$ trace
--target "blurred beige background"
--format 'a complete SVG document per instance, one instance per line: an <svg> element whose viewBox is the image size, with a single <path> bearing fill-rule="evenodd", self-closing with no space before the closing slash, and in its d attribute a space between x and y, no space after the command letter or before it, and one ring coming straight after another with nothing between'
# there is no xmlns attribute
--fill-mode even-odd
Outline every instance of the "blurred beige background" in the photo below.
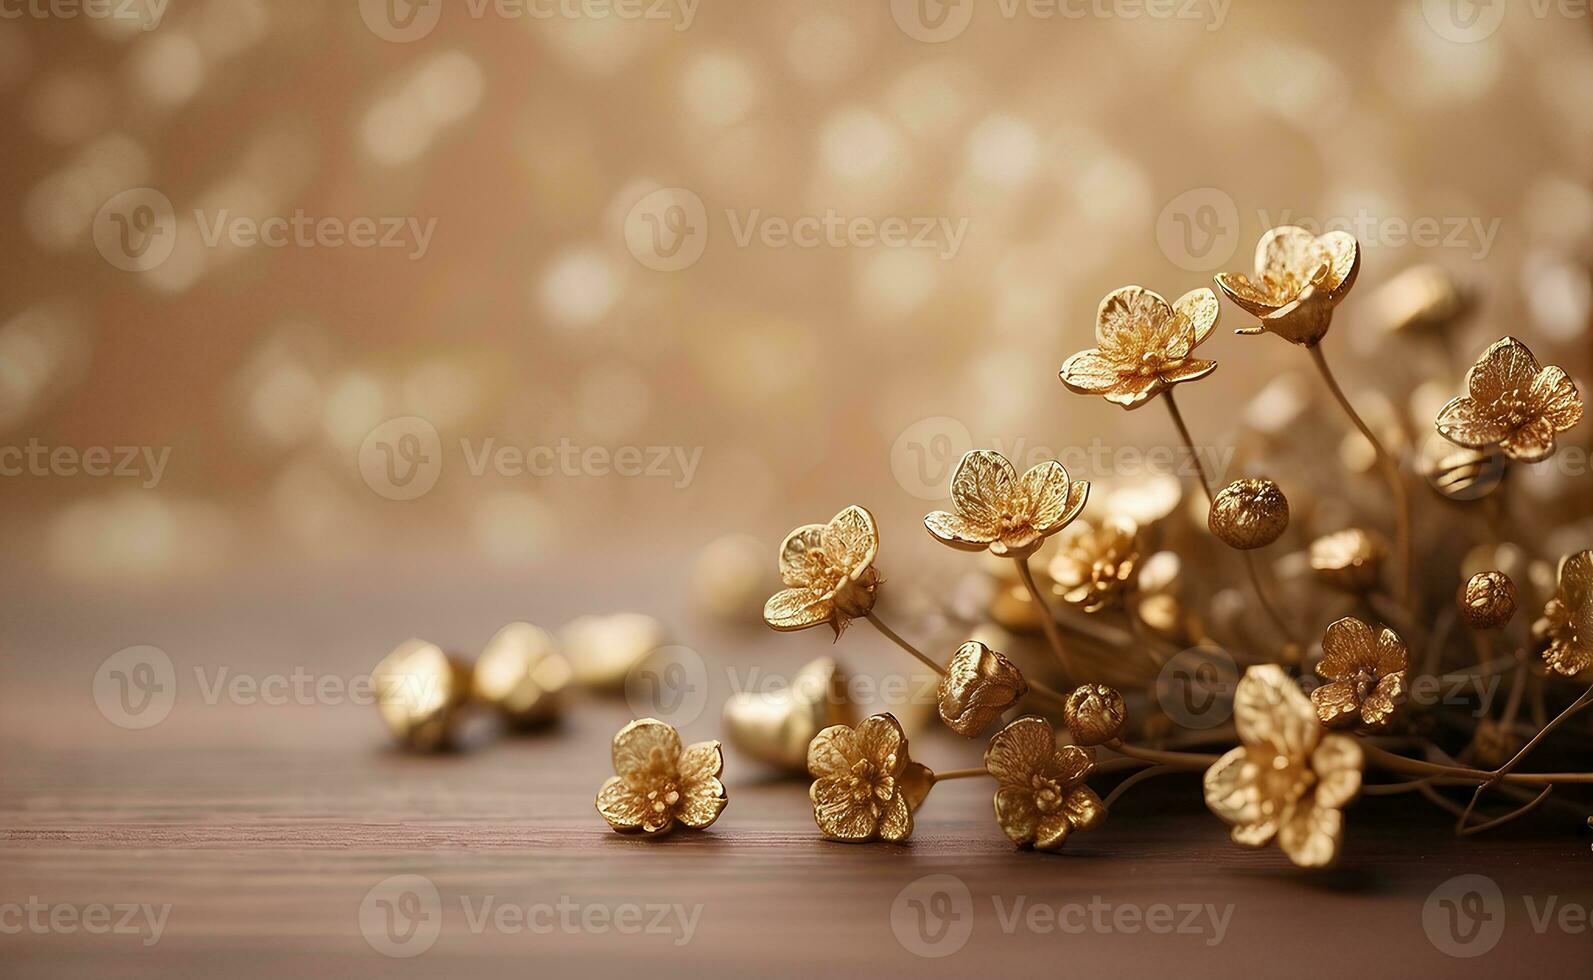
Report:
<svg viewBox="0 0 1593 980"><path fill-rule="evenodd" d="M105 583L192 578L257 564L330 563L436 552L536 573L585 555L691 548L733 529L768 539L855 501L875 508L886 534L904 540L965 441L1005 448L1167 444L1166 422L1065 393L1056 367L1091 340L1098 297L1128 281L1176 295L1248 266L1254 241L1269 223L1348 227L1363 237L1367 267L1328 344L1355 388L1379 381L1377 286L1418 262L1448 266L1484 289L1483 311L1424 372L1449 379L1491 339L1510 331L1585 380L1593 235L1593 28L1584 5L1527 2L1092 0L1052 3L825 0L624 4L273 0L126 0L145 20L24 13L0 20L0 124L7 133L0 222L0 441L7 549L48 576ZM1224 328L1209 345L1222 370L1182 399L1196 429L1216 441L1265 379L1307 364L1275 339L1240 339ZM299 215L304 225L274 246L253 243L250 232ZM94 460L132 475L85 475Z"/></svg>

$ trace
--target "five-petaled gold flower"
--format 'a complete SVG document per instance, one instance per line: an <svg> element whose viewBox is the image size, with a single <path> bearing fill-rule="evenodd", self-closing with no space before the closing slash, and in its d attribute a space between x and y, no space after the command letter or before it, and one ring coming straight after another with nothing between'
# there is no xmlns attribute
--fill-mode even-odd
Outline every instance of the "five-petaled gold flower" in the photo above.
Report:
<svg viewBox="0 0 1593 980"><path fill-rule="evenodd" d="M1097 348L1080 352L1067 359L1060 372L1063 383L1075 393L1103 395L1107 400L1130 410L1139 407L1170 386L1206 377L1218 367L1215 361L1193 358L1193 351L1214 331L1221 307L1213 290L1204 288L1192 291L1172 304L1156 293L1139 286L1125 286L1107 295L1099 306L1096 332Z"/></svg>
<svg viewBox="0 0 1593 980"><path fill-rule="evenodd" d="M644 832L649 835L668 833L678 822L695 829L705 829L717 819L728 803L726 790L719 777L723 770L722 750L719 741L700 742L682 749L680 737L672 726L651 718L629 722L613 739L612 756L616 775L607 780L597 795L596 806L601 815L617 831L624 833Z"/></svg>
<svg viewBox="0 0 1593 980"><path fill-rule="evenodd" d="M792 530L781 546L778 571L788 588L777 593L765 603L764 622L777 631L791 632L829 623L838 638L852 619L866 614L873 608L879 577L873 565L878 549L878 537L874 517L865 508L853 505L839 513L826 525L808 525Z"/></svg>
<svg viewBox="0 0 1593 980"><path fill-rule="evenodd" d="M993 801L998 822L1013 842L1043 850L1059 850L1072 832L1093 829L1105 820L1107 809L1101 800L1085 783L1095 764L1090 751L1075 745L1058 748L1054 731L1046 720L1030 716L1013 722L993 738L985 754L986 769L1000 784Z"/></svg>
<svg viewBox="0 0 1593 980"><path fill-rule="evenodd" d="M1347 232L1335 231L1319 237L1300 227L1284 226L1267 231L1258 245L1254 279L1241 274L1221 273L1215 281L1229 299L1262 321L1258 326L1240 328L1237 333L1251 335L1270 331L1298 345L1313 346L1321 341L1330 328L1334 309L1348 294L1357 279L1362 258L1357 240Z"/></svg>
<svg viewBox="0 0 1593 980"><path fill-rule="evenodd" d="M1004 656L978 641L970 641L963 644L953 656L938 686L937 697L939 714L944 723L955 732L966 737L976 736L1027 693L1028 686L1020 670Z"/></svg>
<svg viewBox="0 0 1593 980"><path fill-rule="evenodd" d="M1385 628L1378 634L1363 620L1347 617L1331 624L1323 639L1323 656L1316 666L1316 673L1327 682L1311 692L1311 700L1322 723L1331 726L1353 725L1358 721L1371 729L1386 726L1401 703L1406 691L1408 653L1406 645L1392 629Z"/></svg>
<svg viewBox="0 0 1593 980"><path fill-rule="evenodd" d="M1205 774L1204 789L1207 807L1232 826L1235 843L1260 848L1274 839L1297 866L1324 867L1336 860L1343 831L1342 808L1359 795L1364 757L1361 747L1352 736L1325 732L1307 698L1279 665L1265 665L1250 668L1236 688L1234 711L1237 732L1243 744L1222 756Z"/></svg>
<svg viewBox="0 0 1593 980"><path fill-rule="evenodd" d="M1072 525L1059 540L1059 551L1048 569L1056 592L1068 603L1091 613L1100 611L1118 601L1133 579L1138 567L1139 555L1138 528L1133 522L1123 518L1111 518L1096 529L1082 521Z"/></svg>
<svg viewBox="0 0 1593 980"><path fill-rule="evenodd" d="M1494 343L1467 373L1467 396L1456 397L1443 408L1435 421L1438 431L1455 444L1475 450L1496 445L1513 460L1528 463L1544 461L1556 451L1556 434L1572 428L1583 418L1583 402L1574 381L1560 367L1542 367L1526 345L1509 336Z"/></svg>
<svg viewBox="0 0 1593 980"><path fill-rule="evenodd" d="M1534 635L1547 645L1543 655L1547 664L1562 676L1574 676L1593 670L1593 551L1584 550L1566 558L1560 567L1558 589L1554 598L1547 604L1542 617L1534 626Z"/></svg>
<svg viewBox="0 0 1593 980"><path fill-rule="evenodd" d="M808 768L815 781L809 787L816 825L827 838L843 842L904 841L913 833L913 811L927 794L934 778L927 768L909 759L907 738L895 717L887 713L869 717L854 728L840 724L825 729L814 738L808 749Z"/></svg>
<svg viewBox="0 0 1593 980"><path fill-rule="evenodd" d="M1084 508L1091 485L1085 481L1072 481L1061 463L1051 460L1034 466L1020 478L1008 460L998 452L977 449L964 456L952 478L951 491L955 513L937 511L925 517L925 525L932 535L950 546L969 551L989 550L994 555L1023 560L1038 550L1046 538L1070 524Z"/></svg>

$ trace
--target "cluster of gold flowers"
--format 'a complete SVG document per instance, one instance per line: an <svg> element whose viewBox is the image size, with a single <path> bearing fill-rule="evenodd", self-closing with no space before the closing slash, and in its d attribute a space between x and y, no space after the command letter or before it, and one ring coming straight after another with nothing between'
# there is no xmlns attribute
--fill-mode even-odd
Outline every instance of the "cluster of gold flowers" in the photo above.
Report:
<svg viewBox="0 0 1593 980"><path fill-rule="evenodd" d="M1207 562L1240 561L1272 631L1255 649L1231 653L1247 669L1231 695L1236 745L1219 756L1173 750L1170 719L1142 718L1136 745L1124 694L1101 680L1165 664L1167 637L1214 650L1213 632L1189 611L1165 571L1176 555L1146 561L1146 527L1115 512L1080 521L1092 489L1052 460L1021 473L995 451L970 451L951 477L951 509L927 514L923 524L935 539L957 550L987 552L1015 572L1016 600L1027 604L1071 692L1063 695L983 640L964 641L945 663L922 652L880 619L879 530L868 510L849 506L827 524L796 528L780 547L779 570L787 588L768 599L763 619L777 631L830 625L838 639L849 622L862 617L939 675L938 717L956 735L976 738L1005 716L1019 715L990 738L982 769L936 772L909 758L907 733L892 714L812 729L806 760L814 819L825 838L853 842L906 840L913 831L914 815L938 780L989 775L998 785L993 801L997 825L1017 844L1047 851L1104 822L1109 804L1140 779L1163 772L1204 770L1205 801L1241 844L1258 848L1274 840L1296 865L1320 868L1339 856L1346 808L1373 770L1398 774L1403 782L1380 784L1379 793L1416 791L1462 813L1457 829L1470 833L1516 818L1544 801L1520 786L1593 781L1593 775L1520 772L1525 751L1488 769L1396 753L1389 735L1420 738L1406 725L1414 669L1404 635L1428 640L1444 613L1416 588L1409 475L1341 389L1320 346L1361 271L1361 249L1353 236L1283 227L1267 232L1258 246L1255 273L1218 275L1220 292L1257 321L1239 334L1273 333L1307 350L1331 397L1381 463L1393 506L1393 541L1366 527L1344 527L1311 540L1307 559L1321 582L1354 598L1334 600L1294 593L1286 604L1254 554L1281 541L1290 529L1290 503L1280 483L1258 475L1214 487L1174 399L1174 387L1212 375L1218 364L1195 354L1218 324L1222 305L1212 289L1195 289L1174 302L1138 285L1105 296L1096 315L1095 347L1069 357L1059 373L1066 388L1136 410L1160 398L1199 473L1212 538L1231 550ZM1542 366L1520 341L1507 337L1490 347L1434 422L1437 432L1464 451L1526 463L1546 459L1583 414L1579 391L1563 369ZM1512 705L1500 719L1481 712L1476 737L1528 728L1518 710L1535 650L1541 675L1593 682L1593 551L1563 559L1555 588L1521 650L1478 667L1514 672ZM1480 649L1506 635L1518 601L1517 581L1502 567L1472 573L1446 614L1472 628ZM1300 636L1314 611L1329 601L1355 601L1362 612L1333 621L1308 648ZM1100 775L1096 752L1110 752L1110 772L1139 769L1103 801L1087 783ZM1527 804L1478 825L1478 800L1492 787ZM1593 700L1592 688L1528 734L1531 746ZM1463 812L1433 786L1469 786L1476 794ZM1401 563L1398 588L1385 586L1384 569L1396 547ZM1443 667L1440 655L1419 668L1424 678ZM1404 320L1427 323L1439 315L1406 311ZM1063 720L1060 734L1039 710ZM1038 577L1029 562L1046 557Z"/></svg>

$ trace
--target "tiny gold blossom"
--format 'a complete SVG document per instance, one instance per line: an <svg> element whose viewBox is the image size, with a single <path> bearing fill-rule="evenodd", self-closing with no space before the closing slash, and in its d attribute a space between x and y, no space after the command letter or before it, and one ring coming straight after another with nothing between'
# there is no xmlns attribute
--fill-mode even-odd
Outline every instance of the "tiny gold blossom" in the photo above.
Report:
<svg viewBox="0 0 1593 980"><path fill-rule="evenodd" d="M1593 551L1584 550L1566 558L1560 569L1557 593L1546 606L1542 618L1534 624L1533 635L1546 644L1544 659L1553 670L1564 676L1576 676L1593 670Z"/></svg>
<svg viewBox="0 0 1593 980"><path fill-rule="evenodd" d="M840 512L827 525L808 525L794 529L780 546L779 571L786 588L767 600L763 616L768 626L781 632L791 632L829 623L838 638L852 619L866 614L873 608L879 577L872 564L878 552L878 537L874 519L868 510L854 505Z"/></svg>
<svg viewBox="0 0 1593 980"><path fill-rule="evenodd" d="M1055 733L1050 724L1041 718L1027 717L1013 722L993 738L985 754L986 769L1000 784L993 800L998 823L1014 843L1046 851L1060 849L1072 832L1093 829L1104 821L1107 810L1101 799L1085 784L1095 765L1090 750L1074 745L1058 748Z"/></svg>
<svg viewBox="0 0 1593 980"><path fill-rule="evenodd" d="M1072 524L1059 540L1059 551L1048 568L1055 590L1067 603L1092 613L1107 608L1119 600L1133 580L1139 561L1138 528L1133 522L1122 518L1112 518L1095 529L1083 521Z"/></svg>
<svg viewBox="0 0 1593 980"><path fill-rule="evenodd" d="M1327 682L1311 692L1311 700L1322 723L1331 726L1353 725L1358 722L1370 728L1386 726L1403 700L1406 690L1408 655L1407 646L1394 631L1386 628L1377 634L1366 622L1347 616L1332 624L1323 638L1323 656L1316 667L1316 673Z"/></svg>
<svg viewBox="0 0 1593 980"><path fill-rule="evenodd" d="M1326 733L1307 698L1279 665L1265 665L1250 668L1236 687L1234 712L1237 734L1243 744L1222 756L1204 775L1205 800L1211 811L1233 827L1232 838L1241 845L1260 848L1275 839L1291 860L1301 867L1324 867L1336 861L1343 832L1342 809L1360 793L1364 754L1353 736Z"/></svg>
<svg viewBox="0 0 1593 980"><path fill-rule="evenodd" d="M596 802L597 810L617 832L661 835L673 829L677 822L696 829L706 828L716 820L728 803L726 790L719 778L724 766L719 741L697 743L683 749L676 729L657 719L642 719L630 723L614 736L612 754L616 776L610 777L599 791Z"/></svg>
<svg viewBox="0 0 1593 980"><path fill-rule="evenodd" d="M927 768L909 759L907 738L896 718L887 713L868 717L854 728L840 724L825 729L814 738L808 749L808 771L815 778L809 789L816 823L826 838L843 842L904 841L913 833L913 811L927 794L934 777Z"/></svg>
<svg viewBox="0 0 1593 980"><path fill-rule="evenodd" d="M1097 348L1080 352L1067 359L1060 372L1063 383L1075 393L1100 395L1126 409L1135 409L1173 385L1206 377L1218 368L1215 361L1193 358L1193 351L1210 336L1220 316L1220 305L1212 289L1198 289L1169 304L1161 295L1139 286L1125 286L1107 295L1099 306L1096 330Z"/></svg>
<svg viewBox="0 0 1593 980"><path fill-rule="evenodd" d="M1267 231L1258 245L1254 279L1241 274L1221 273L1215 281L1229 299L1262 321L1258 326L1239 328L1238 334L1250 335L1271 332L1302 346L1316 346L1328 332L1335 307L1349 294L1359 274L1361 255L1357 240L1347 232L1335 231L1319 237L1300 227L1284 226Z"/></svg>
<svg viewBox="0 0 1593 980"><path fill-rule="evenodd" d="M1005 456L993 451L975 450L965 455L954 473L951 486L954 513L936 511L925 518L926 527L935 538L953 547L974 552L988 548L993 555L1022 559L1034 554L1049 536L1063 529L1083 510L1091 487L1087 481L1071 481L1065 468L1057 461L1042 462L1020 477Z"/></svg>
<svg viewBox="0 0 1593 980"><path fill-rule="evenodd" d="M1020 670L1005 657L977 640L963 644L953 656L938 686L938 711L943 722L956 733L969 737L976 736L1027 693L1028 686Z"/></svg>
<svg viewBox="0 0 1593 980"><path fill-rule="evenodd" d="M1480 449L1496 445L1514 461L1530 463L1545 460L1556 451L1556 435L1578 425L1585 411L1578 389L1566 372L1556 366L1542 367L1527 346L1510 336L1494 343L1467 373L1467 395L1455 398L1440 411L1435 424L1443 436L1461 447Z"/></svg>
<svg viewBox="0 0 1593 980"><path fill-rule="evenodd" d="M1075 743L1087 747L1106 743L1122 736L1127 720L1126 702L1122 694L1116 690L1103 684L1093 683L1080 686L1069 695L1064 706L1064 722Z"/></svg>

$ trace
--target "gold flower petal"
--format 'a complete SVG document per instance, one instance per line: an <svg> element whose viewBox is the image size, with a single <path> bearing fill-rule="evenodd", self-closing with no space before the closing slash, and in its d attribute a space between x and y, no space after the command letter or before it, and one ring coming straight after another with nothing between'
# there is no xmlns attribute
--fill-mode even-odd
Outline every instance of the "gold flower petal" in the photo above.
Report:
<svg viewBox="0 0 1593 980"><path fill-rule="evenodd" d="M691 784L720 776L723 772L723 755L721 743L717 739L693 744L686 747L679 760L678 767L678 779L683 784Z"/></svg>
<svg viewBox="0 0 1593 980"><path fill-rule="evenodd" d="M1231 839L1242 846L1257 848L1265 846L1276 837L1279 825L1278 819L1272 818L1234 826L1231 833Z"/></svg>
<svg viewBox="0 0 1593 980"><path fill-rule="evenodd" d="M1385 627L1377 637L1375 652L1375 669L1378 674L1385 676L1405 671L1408 667L1408 647L1394 630Z"/></svg>
<svg viewBox="0 0 1593 980"><path fill-rule="evenodd" d="M1354 722L1360 705L1354 685L1347 681L1338 681L1318 687L1311 691L1310 698L1316 710L1319 719L1323 725L1337 725Z"/></svg>
<svg viewBox="0 0 1593 980"><path fill-rule="evenodd" d="M953 656L938 686L937 707L942 720L952 731L967 737L975 737L1026 694L1028 687L1020 670L1001 654L975 640L962 645Z"/></svg>
<svg viewBox="0 0 1593 980"><path fill-rule="evenodd" d="M863 757L871 761L887 775L899 776L909 762L906 736L897 719L890 712L867 717L855 728L858 747Z"/></svg>
<svg viewBox="0 0 1593 980"><path fill-rule="evenodd" d="M1236 730L1246 746L1265 746L1279 755L1303 760L1315 749L1321 736L1321 728L1311 703L1293 679L1278 665L1268 664L1250 668L1237 685L1234 709Z"/></svg>
<svg viewBox="0 0 1593 980"><path fill-rule="evenodd" d="M608 779L601 788L596 801L597 810L614 829L623 831L639 829L644 821L648 804L644 794L633 791L619 775Z"/></svg>
<svg viewBox="0 0 1593 980"><path fill-rule="evenodd" d="M1255 283L1246 275L1231 273L1220 273L1215 278L1218 286L1229 299L1247 312L1258 318L1263 318L1278 308L1270 293L1262 286Z"/></svg>
<svg viewBox="0 0 1593 980"><path fill-rule="evenodd" d="M1354 617L1343 617L1329 626L1323 640L1324 655L1316 667L1316 673L1323 678L1342 681L1352 678L1364 666L1374 661L1377 653L1377 640L1368 624Z"/></svg>
<svg viewBox="0 0 1593 980"><path fill-rule="evenodd" d="M982 551L996 538L991 529L986 526L974 523L961 515L938 511L925 516L925 525L929 532L940 541L958 549L970 551Z"/></svg>
<svg viewBox="0 0 1593 980"><path fill-rule="evenodd" d="M810 788L810 799L813 805L815 821L822 834L831 839L849 842L863 842L873 839L879 827L879 813L870 803L859 804L851 797L851 780L845 776L826 776L815 781Z"/></svg>
<svg viewBox="0 0 1593 980"><path fill-rule="evenodd" d="M809 773L816 778L848 774L853 765L864 757L854 729L845 725L835 725L824 729L815 736L808 748L807 765Z"/></svg>
<svg viewBox="0 0 1593 980"><path fill-rule="evenodd" d="M779 570L783 582L790 587L813 587L822 576L825 566L822 541L825 525L806 525L793 530L782 543L779 555Z"/></svg>
<svg viewBox="0 0 1593 980"><path fill-rule="evenodd" d="M1405 674L1401 672L1384 675L1361 705L1361 720L1367 727L1376 728L1384 726L1391 721L1405 694Z"/></svg>
<svg viewBox="0 0 1593 980"><path fill-rule="evenodd" d="M1256 783L1259 770L1252 762L1248 748L1241 746L1230 750L1206 771L1203 781L1205 802L1212 812L1227 823L1237 826L1251 825L1261 818Z"/></svg>
<svg viewBox="0 0 1593 980"><path fill-rule="evenodd" d="M678 732L671 726L659 720L650 718L632 721L614 736L612 751L614 771L634 789L640 789L644 781L659 776L669 778L675 775L682 749Z"/></svg>
<svg viewBox="0 0 1593 980"><path fill-rule="evenodd" d="M1358 277L1361 264L1361 252L1358 242L1352 234L1344 231L1332 231L1317 239L1318 247L1326 252L1329 264L1326 274L1316 281L1318 288L1324 290L1336 301L1349 292Z"/></svg>
<svg viewBox="0 0 1593 980"><path fill-rule="evenodd" d="M1451 442L1466 448L1479 449L1499 443L1511 433L1504 421L1485 409L1477 400L1469 397L1458 397L1451 400L1440 412L1436 420L1436 427L1439 433Z"/></svg>
<svg viewBox="0 0 1593 980"><path fill-rule="evenodd" d="M1090 485L1084 481L1072 482L1064 466L1056 461L1045 461L1029 469L1021 478L1020 485L1026 508L1027 520L1033 531L1042 536L1061 530L1071 516L1076 515L1082 507Z"/></svg>
<svg viewBox="0 0 1593 980"><path fill-rule="evenodd" d="M1117 364L1097 349L1091 349L1074 354L1065 361L1060 373L1061 380L1070 390L1078 394L1095 395L1105 394L1115 388L1121 378Z"/></svg>
<svg viewBox="0 0 1593 980"><path fill-rule="evenodd" d="M1082 782L1094 769L1094 757L1091 751L1077 745L1068 745L1056 750L1048 770L1056 780L1064 785L1074 785Z"/></svg>
<svg viewBox="0 0 1593 980"><path fill-rule="evenodd" d="M1577 425L1582 420L1584 409L1583 402L1574 381L1559 367L1551 366L1544 369L1535 377L1530 390L1530 398L1543 418L1547 419L1556 431L1563 432Z"/></svg>
<svg viewBox="0 0 1593 980"><path fill-rule="evenodd" d="M1044 851L1053 851L1061 848L1075 827L1066 813L1060 811L1044 816L1037 823L1034 839L1034 848Z"/></svg>
<svg viewBox="0 0 1593 980"><path fill-rule="evenodd" d="M709 777L688 783L681 789L681 799L676 810L676 816L680 822L695 829L704 829L716 821L727 805L728 801L724 785L718 778Z"/></svg>
<svg viewBox="0 0 1593 980"><path fill-rule="evenodd" d="M1491 405L1514 393L1529 391L1541 370L1540 364L1530 349L1514 337L1507 336L1492 344L1467 374L1468 394L1483 405Z"/></svg>
<svg viewBox="0 0 1593 980"><path fill-rule="evenodd" d="M1346 806L1358 796L1362 782L1364 755L1359 742L1347 735L1329 734L1324 737L1311 758L1311 766L1317 777L1315 797L1318 806L1336 808Z"/></svg>
<svg viewBox="0 0 1593 980"><path fill-rule="evenodd" d="M934 784L934 776L932 770L920 763L909 761L908 765L897 779L897 791L907 802L910 808L915 811L927 797Z"/></svg>
<svg viewBox="0 0 1593 980"><path fill-rule="evenodd" d="M1133 375L1121 379L1117 385L1104 396L1107 401L1127 409L1134 409L1146 403L1167 386L1160 375Z"/></svg>
<svg viewBox="0 0 1593 980"><path fill-rule="evenodd" d="M1161 375L1162 381L1168 385L1182 383L1201 379L1211 374L1217 369L1218 365L1216 361L1197 359L1190 359L1181 367L1164 371Z"/></svg>
<svg viewBox="0 0 1593 980"><path fill-rule="evenodd" d="M964 455L953 475L950 494L956 511L974 525L994 530L1000 523L1003 509L1015 503L1018 490L1018 477L1012 465L999 453L986 450L973 450Z"/></svg>
<svg viewBox="0 0 1593 980"><path fill-rule="evenodd" d="M1295 292L1313 280L1314 275L1327 257L1316 236L1307 230L1296 226L1280 226L1265 233L1257 246L1256 269L1258 276L1270 284L1293 284Z"/></svg>
<svg viewBox="0 0 1593 980"><path fill-rule="evenodd" d="M822 540L827 555L831 561L848 569L855 578L856 573L872 563L877 556L878 544L877 526L871 513L863 507L852 505L835 516L824 529Z"/></svg>
<svg viewBox="0 0 1593 980"><path fill-rule="evenodd" d="M1200 346L1210 335L1217 325L1220 318L1221 305L1214 291L1209 288L1201 288L1192 291L1179 298L1173 305L1174 312L1189 322L1194 330L1191 348Z"/></svg>
<svg viewBox="0 0 1593 980"><path fill-rule="evenodd" d="M777 631L794 632L823 624L831 620L834 612L833 603L817 591L807 588L791 588L777 593L767 600L763 614L766 624Z"/></svg>
<svg viewBox="0 0 1593 980"><path fill-rule="evenodd" d="M1028 789L1032 775L1047 768L1057 752L1056 737L1051 725L1042 718L1026 717L1015 721L1000 731L991 741L985 753L984 760L987 771L1000 782Z"/></svg>
<svg viewBox="0 0 1593 980"><path fill-rule="evenodd" d="M878 833L881 839L892 842L900 842L910 837L913 829L913 814L908 802L901 794L897 792L884 807L878 823Z"/></svg>
<svg viewBox="0 0 1593 980"><path fill-rule="evenodd" d="M1336 860L1343 831L1343 815L1338 809L1300 804L1283 822L1278 833L1279 845L1297 866L1311 868L1329 866Z"/></svg>
<svg viewBox="0 0 1593 980"><path fill-rule="evenodd" d="M1114 290L1103 299L1098 310L1097 323L1097 340L1101 351L1111 358L1119 351L1139 351L1148 335L1160 334L1172 316L1172 309L1162 296L1141 286L1131 285Z"/></svg>
<svg viewBox="0 0 1593 980"><path fill-rule="evenodd" d="M1062 810L1074 830L1082 831L1092 829L1104 822L1107 814L1105 804L1095 792L1086 786L1075 787L1064 801Z"/></svg>
<svg viewBox="0 0 1593 980"><path fill-rule="evenodd" d="M1500 448L1513 460L1524 463L1534 463L1543 461L1553 455L1556 445L1554 425L1546 418L1538 417L1513 432L1500 443Z"/></svg>
<svg viewBox="0 0 1593 980"><path fill-rule="evenodd" d="M1034 843L1040 815L1035 803L1033 790L1028 787L1002 785L997 791L994 798L994 808L998 824L1013 842L1020 845Z"/></svg>
<svg viewBox="0 0 1593 980"><path fill-rule="evenodd" d="M1559 593L1566 606L1572 629L1584 640L1593 639L1593 550L1583 550L1567 558L1562 565L1559 574L1560 587Z"/></svg>

